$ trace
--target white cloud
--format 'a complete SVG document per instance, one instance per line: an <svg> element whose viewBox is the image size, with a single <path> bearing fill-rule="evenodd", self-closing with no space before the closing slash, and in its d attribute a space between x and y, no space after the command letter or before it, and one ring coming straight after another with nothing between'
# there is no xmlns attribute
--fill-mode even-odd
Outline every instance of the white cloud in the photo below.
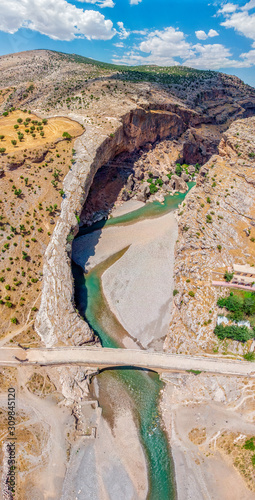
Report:
<svg viewBox="0 0 255 500"><path fill-rule="evenodd" d="M117 24L119 27L120 31L118 33L120 38L125 39L129 37L130 33L130 31L126 30L125 26L124 28L124 23L122 22L117 22Z"/></svg>
<svg viewBox="0 0 255 500"><path fill-rule="evenodd" d="M113 1L114 0L78 0L78 2L83 3L87 3L99 6L101 8L103 8L108 7L113 8L115 5Z"/></svg>
<svg viewBox="0 0 255 500"><path fill-rule="evenodd" d="M237 10L238 6L231 3L228 3L224 5L223 4L220 10L219 9L218 13L226 14L229 14L235 12Z"/></svg>
<svg viewBox="0 0 255 500"><path fill-rule="evenodd" d="M124 46L123 42L119 42L112 45L116 46L115 47L119 48L123 48Z"/></svg>
<svg viewBox="0 0 255 500"><path fill-rule="evenodd" d="M212 37L219 36L219 34L216 30L212 29L210 29L208 33L208 37Z"/></svg>
<svg viewBox="0 0 255 500"><path fill-rule="evenodd" d="M194 67L192 68L217 70L221 68L234 67L247 67L247 62L243 61L232 60L230 50L221 44L208 44L204 45L200 44L195 44L193 48L195 52L195 57L187 58L183 63L184 65Z"/></svg>
<svg viewBox="0 0 255 500"><path fill-rule="evenodd" d="M255 40L255 14L249 14L247 10L246 11L238 12L233 13L231 16L227 17L225 21L221 23L221 25L227 28L233 28L237 31L242 34L246 37Z"/></svg>
<svg viewBox="0 0 255 500"><path fill-rule="evenodd" d="M162 57L169 58L180 57L184 58L189 56L191 48L190 43L186 42L184 33L172 27L168 27L161 31L157 30L148 34L147 39L140 43L139 49L143 52L152 53L155 58L157 57L162 58Z"/></svg>
<svg viewBox="0 0 255 500"><path fill-rule="evenodd" d="M241 54L241 56L240 57L244 59L244 63L245 61L247 65L246 67L249 67L255 65L255 50L250 50L249 52Z"/></svg>
<svg viewBox="0 0 255 500"><path fill-rule="evenodd" d="M121 57L115 55L113 62L118 63L135 65L144 64L153 64L161 66L170 66L183 65L201 69L205 69L218 70L222 68L234 67L238 68L245 67L250 67L254 56L255 50L241 56L238 60L233 59L230 50L221 44L205 44L199 43L194 45L187 42L184 33L172 27L161 30L157 30L147 34L145 38L138 46L134 46L131 50Z"/></svg>
<svg viewBox="0 0 255 500"><path fill-rule="evenodd" d="M249 10L255 7L255 0L251 0L240 9L242 10Z"/></svg>
<svg viewBox="0 0 255 500"><path fill-rule="evenodd" d="M148 65L171 66L176 66L181 64L172 58L171 59L171 55L164 57L156 57L151 54L148 56L144 56L134 50L125 53L125 55L121 57L115 56L111 61L117 64L134 65Z"/></svg>
<svg viewBox="0 0 255 500"><path fill-rule="evenodd" d="M130 0L130 5L136 5L140 3L141 2L143 1L141 0Z"/></svg>
<svg viewBox="0 0 255 500"><path fill-rule="evenodd" d="M195 32L196 36L199 40L203 40L207 39L207 33L206 35L205 31L201 30L199 30Z"/></svg>
<svg viewBox="0 0 255 500"><path fill-rule="evenodd" d="M143 35L143 36L147 34L148 33L148 29L144 29L142 30L132 30L132 33L135 34Z"/></svg>
<svg viewBox="0 0 255 500"><path fill-rule="evenodd" d="M13 34L20 28L24 27L34 31L37 31L53 39L66 40L68 41L76 38L99 39L106 40L110 39L115 35L116 31L111 20L106 20L104 16L99 12L92 10L85 11L80 9L64 0L23 0L22 2L18 0L1 0L0 30Z"/></svg>
<svg viewBox="0 0 255 500"><path fill-rule="evenodd" d="M219 34L216 30L212 29L210 29L207 35L204 30L199 30L195 32L196 36L199 40L205 40L209 37L211 38L219 35Z"/></svg>

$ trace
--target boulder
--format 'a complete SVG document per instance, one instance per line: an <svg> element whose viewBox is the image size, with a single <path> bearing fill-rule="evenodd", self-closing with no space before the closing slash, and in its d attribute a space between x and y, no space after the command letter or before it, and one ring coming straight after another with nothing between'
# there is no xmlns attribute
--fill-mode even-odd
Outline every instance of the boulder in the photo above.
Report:
<svg viewBox="0 0 255 500"><path fill-rule="evenodd" d="M138 168L135 172L134 177L139 180L140 180L144 179L144 174L140 168Z"/></svg>
<svg viewBox="0 0 255 500"><path fill-rule="evenodd" d="M147 199L150 193L150 188L148 183L143 183L140 188L140 189L137 194L137 200L140 201L145 202Z"/></svg>
<svg viewBox="0 0 255 500"><path fill-rule="evenodd" d="M129 194L127 190L125 189L123 189L121 197L123 201L128 201L129 199Z"/></svg>
<svg viewBox="0 0 255 500"><path fill-rule="evenodd" d="M188 182L189 180L189 175L186 174L186 172L182 172L181 177L185 182Z"/></svg>
<svg viewBox="0 0 255 500"><path fill-rule="evenodd" d="M128 191L132 191L134 184L133 174L131 174L128 178L126 184L126 186L125 186Z"/></svg>
<svg viewBox="0 0 255 500"><path fill-rule="evenodd" d="M174 174L171 178L170 185L172 189L181 193L183 193L187 191L188 189L188 187L185 181L181 178Z"/></svg>
<svg viewBox="0 0 255 500"><path fill-rule="evenodd" d="M156 169L151 169L151 172L153 176L153 178L156 178L160 177L160 172Z"/></svg>
<svg viewBox="0 0 255 500"><path fill-rule="evenodd" d="M188 168L188 173L190 174L195 173L196 170L194 166L192 165L191 164Z"/></svg>
<svg viewBox="0 0 255 500"><path fill-rule="evenodd" d="M162 178L163 183L165 184L169 184L169 179L167 175L163 175Z"/></svg>

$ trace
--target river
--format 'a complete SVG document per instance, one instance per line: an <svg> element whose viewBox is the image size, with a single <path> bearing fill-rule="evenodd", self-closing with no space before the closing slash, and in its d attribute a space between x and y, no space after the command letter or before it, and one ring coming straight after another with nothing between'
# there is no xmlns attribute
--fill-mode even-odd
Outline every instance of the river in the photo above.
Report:
<svg viewBox="0 0 255 500"><path fill-rule="evenodd" d="M141 441L147 461L147 467L149 487L147 500L174 500L176 496L174 481L174 469L167 437L162 427L159 406L160 392L164 387L157 374L143 370L124 369L102 371L96 378L99 389L99 403L103 411L103 415L110 420L114 418L115 404L117 410L119 395L107 394L115 386L110 381L117 383L119 391L127 394L132 401L132 411L138 428ZM127 334L122 326L111 312L102 293L101 278L103 272L121 257L126 250L122 250L95 267L88 274L84 274L81 267L73 263L73 273L75 285L75 300L77 308L98 336L103 346L117 348L123 345L121 341ZM87 228L81 228L77 237L90 233L100 228L115 225L131 224L145 218L158 217L170 211L175 210L185 197L186 193L166 197L163 204L158 202L148 203L143 207L130 213L95 224ZM190 189L195 183L189 183Z"/></svg>

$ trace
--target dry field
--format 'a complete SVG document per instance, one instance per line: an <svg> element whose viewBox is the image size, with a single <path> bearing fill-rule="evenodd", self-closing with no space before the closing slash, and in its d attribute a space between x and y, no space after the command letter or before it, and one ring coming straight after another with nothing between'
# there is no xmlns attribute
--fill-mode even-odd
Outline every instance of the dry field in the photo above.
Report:
<svg viewBox="0 0 255 500"><path fill-rule="evenodd" d="M38 132L35 138L24 132L24 139L13 146L11 141L15 134L14 124L18 124L17 120L21 118L23 121L19 129L23 130L25 121L28 117L32 120L41 121L36 115L15 111L8 116L0 118L0 134L5 136L1 143L1 147L6 147L6 151L1 157L0 226L0 309L1 313L0 346L7 342L23 342L29 345L36 345L39 340L33 328L35 315L40 303L43 257L45 251L60 211L61 201L64 194L62 190L62 182L73 162L73 140L63 140L62 135L65 130L74 138L82 133L83 129L78 123L65 118L50 118L44 126L45 134L43 138ZM38 161L38 154L42 149L43 144L43 161ZM15 152L15 158L10 157L7 152ZM13 162L11 169L8 165L9 161Z"/></svg>
<svg viewBox="0 0 255 500"><path fill-rule="evenodd" d="M6 148L6 154L22 151L28 148L33 149L43 146L48 142L54 142L58 139L62 138L63 133L66 132L73 137L76 137L82 134L83 128L76 122L64 117L59 117L47 119L46 121L31 113L17 110L12 112L7 116L2 116L0 119L0 139L3 134L4 138L0 142L0 148ZM23 134L23 138L20 142L18 133ZM11 141L15 141L18 143L14 145Z"/></svg>

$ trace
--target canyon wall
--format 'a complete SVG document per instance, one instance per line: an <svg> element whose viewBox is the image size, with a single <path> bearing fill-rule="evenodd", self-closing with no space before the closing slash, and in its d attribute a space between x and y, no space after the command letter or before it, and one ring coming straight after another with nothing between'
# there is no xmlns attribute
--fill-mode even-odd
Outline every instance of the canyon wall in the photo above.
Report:
<svg viewBox="0 0 255 500"><path fill-rule="evenodd" d="M219 154L214 156L202 167L196 184L188 194L180 207L177 215L179 231L175 262L175 284L176 292L171 323L164 347L170 352L188 353L209 352L229 353L233 352L241 354L251 347L251 341L246 345L234 341L220 342L213 332L215 327L218 314L223 313L217 306L217 298L227 290L212 285L212 281L217 279L223 281L226 268L234 264L255 264L255 137L254 133L255 117L233 122L229 129L224 133L219 146Z"/></svg>
<svg viewBox="0 0 255 500"><path fill-rule="evenodd" d="M168 137L177 138L192 124L199 119L194 112L181 107L175 113L154 110L150 111L135 107L118 120L111 136L102 135L88 127L83 135L76 140L75 146L76 152L75 163L64 181L65 196L62 203L60 216L45 254L45 259L43 273L43 286L41 304L37 315L35 327L42 340L48 347L58 343L80 345L87 342L95 341L94 335L88 325L76 312L73 300L73 278L70 264L71 246L71 241L67 242L67 238L71 239L69 235L77 235L78 228L77 217L81 212L87 197L96 172L102 166L117 155L124 151L132 151L147 143ZM81 122L81 117L75 118Z"/></svg>

